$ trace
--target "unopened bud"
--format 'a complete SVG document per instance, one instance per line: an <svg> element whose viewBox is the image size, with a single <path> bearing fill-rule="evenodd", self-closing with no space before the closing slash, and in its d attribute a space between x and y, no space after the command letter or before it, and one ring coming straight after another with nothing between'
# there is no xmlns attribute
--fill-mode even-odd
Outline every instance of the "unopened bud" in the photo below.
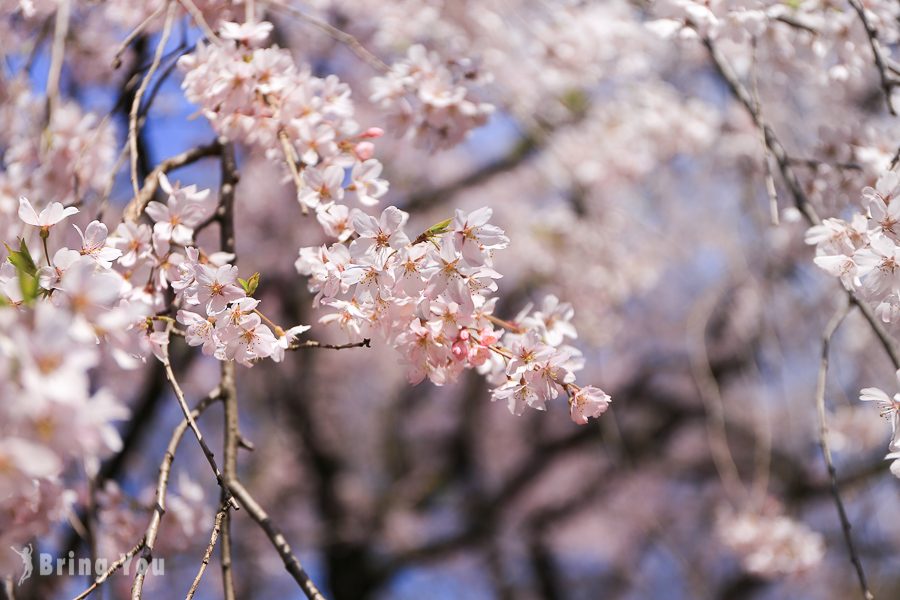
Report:
<svg viewBox="0 0 900 600"><path fill-rule="evenodd" d="M374 154L374 145L370 142L360 142L354 147L354 152L359 159L364 161L370 159Z"/></svg>

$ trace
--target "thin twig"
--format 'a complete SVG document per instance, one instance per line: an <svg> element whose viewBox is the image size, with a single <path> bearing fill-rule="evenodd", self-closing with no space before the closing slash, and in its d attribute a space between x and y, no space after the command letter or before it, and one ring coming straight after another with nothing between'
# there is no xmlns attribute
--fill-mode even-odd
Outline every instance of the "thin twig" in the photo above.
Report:
<svg viewBox="0 0 900 600"><path fill-rule="evenodd" d="M195 594L205 571L210 561L211 555L216 544L222 525L223 520L230 510L230 505L225 503L216 514L213 529L199 569L187 594L184 600L191 600Z"/></svg>
<svg viewBox="0 0 900 600"><path fill-rule="evenodd" d="M709 38L704 38L703 43L707 48L715 68L727 85L732 94L745 108L756 126L762 129L766 144L775 159L782 177L794 201L795 206L804 216L810 225L820 225L821 221L791 166L791 159L769 125L763 121L750 95L731 67ZM858 307L889 357L895 369L900 370L900 352L872 309L851 290L845 290L851 302Z"/></svg>
<svg viewBox="0 0 900 600"><path fill-rule="evenodd" d="M295 350L311 348L328 349L338 350L362 347L370 348L371 339L366 338L361 341L343 344L328 344L313 340L309 340L304 342L289 345L287 350Z"/></svg>
<svg viewBox="0 0 900 600"><path fill-rule="evenodd" d="M122 63L121 59L128 47L146 28L151 22L161 15L166 8L166 4L163 4L147 17L130 32L120 44L116 51L111 65L113 69L118 69Z"/></svg>
<svg viewBox="0 0 900 600"><path fill-rule="evenodd" d="M71 8L71 0L62 0L58 5L56 14L53 43L51 53L51 61L47 79L46 92L45 123L48 124L59 103L61 73L64 60L66 38L68 34Z"/></svg>
<svg viewBox="0 0 900 600"><path fill-rule="evenodd" d="M166 498L171 467L179 444L190 424L197 435L195 419L199 417L211 404L219 399L221 389L217 388L201 401L193 411L187 410L187 418L174 429L159 469L154 509L145 534L142 557L149 564L158 534L162 517L165 512ZM140 600L142 593L145 576L145 569L138 569L133 583L131 596L132 600ZM174 379L168 360L168 352L164 350L166 359L163 363L170 381L176 390L176 394L183 404L183 395ZM205 442L201 442L201 446L205 446Z"/></svg>
<svg viewBox="0 0 900 600"><path fill-rule="evenodd" d="M298 584L308 600L325 600L325 596L321 593L302 566L298 558L293 554L291 549L280 529L272 522L269 516L255 500L246 488L238 480L232 480L227 483L230 490L246 510L247 514L262 528L283 560L286 569Z"/></svg>
<svg viewBox="0 0 900 600"><path fill-rule="evenodd" d="M171 386L188 425L194 434L220 486L225 489L224 479L215 460L214 455L202 435L191 411L188 406L181 388L176 379L168 357L168 349L163 345L162 355L163 359L163 363L167 378ZM167 327L171 328L171 323Z"/></svg>
<svg viewBox="0 0 900 600"><path fill-rule="evenodd" d="M190 15L209 41L213 43L220 43L221 40L218 37L205 19L202 13L194 3L192 0L177 0L186 10Z"/></svg>
<svg viewBox="0 0 900 600"><path fill-rule="evenodd" d="M297 159L295 151L285 131L280 129L278 135L284 157L296 189L296 197L301 206L302 211L304 215L308 214L308 207L300 201L300 196L305 186L297 166Z"/></svg>
<svg viewBox="0 0 900 600"><path fill-rule="evenodd" d="M144 548L146 538L142 538L135 546L110 565L106 571L95 579L91 585L83 592L77 596L72 600L83 600L91 594L111 576L121 568L128 560L137 554L140 550Z"/></svg>
<svg viewBox="0 0 900 600"><path fill-rule="evenodd" d="M853 565L865 600L873 600L874 596L869 589L861 561L855 547L851 532L851 526L839 490L837 480L837 472L833 462L828 440L828 432L825 407L825 398L830 346L833 335L849 311L850 305L846 303L837 310L828 323L823 333L821 359L816 388L816 401L818 420L819 443L827 468L830 479L830 489L840 520L846 545Z"/></svg>
<svg viewBox="0 0 900 600"><path fill-rule="evenodd" d="M889 77L885 66L886 62L883 56L881 47L878 38L878 33L869 20L864 7L858 0L849 0L850 5L857 13L864 28L871 48L873 53L876 67L879 73L880 84L885 97L886 104L891 115L896 116L897 114L894 107L892 93L894 87L898 85L898 81Z"/></svg>
<svg viewBox="0 0 900 600"><path fill-rule="evenodd" d="M128 136L130 152L131 180L135 197L139 195L138 171L137 167L138 161L137 133L138 123L138 114L142 98L162 59L164 48L170 35L175 16L176 6L171 0L167 0L167 8L165 20L161 36L156 48L152 64L142 80L135 94L129 114L129 121Z"/></svg>
<svg viewBox="0 0 900 600"><path fill-rule="evenodd" d="M738 503L748 492L742 480L727 439L725 410L720 388L710 364L708 349L706 339L706 331L715 307L727 291L727 284L723 284L695 305L688 319L688 334L693 350L689 353L692 373L707 415L706 419L708 442L713 462L726 493L732 502Z"/></svg>
<svg viewBox="0 0 900 600"><path fill-rule="evenodd" d="M281 9L319 29L337 41L345 45L364 62L376 70L383 72L389 71L391 67L366 48L352 35L295 7L276 0L270 0L268 4Z"/></svg>
<svg viewBox="0 0 900 600"><path fill-rule="evenodd" d="M770 221L773 226L779 226L779 213L777 193L774 181L773 171L771 163L771 154L765 141L764 131L764 127L758 127L760 141L763 151L763 158L765 177L765 184L769 200L770 216ZM760 115L760 120L763 122L758 85L757 68L757 48L756 39L754 36L752 47L751 77L752 87L752 98L754 102L755 109Z"/></svg>

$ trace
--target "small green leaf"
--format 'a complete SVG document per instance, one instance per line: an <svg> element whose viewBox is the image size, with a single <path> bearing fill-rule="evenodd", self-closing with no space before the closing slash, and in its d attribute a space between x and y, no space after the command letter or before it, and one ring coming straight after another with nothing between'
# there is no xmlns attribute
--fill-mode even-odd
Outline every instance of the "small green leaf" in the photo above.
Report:
<svg viewBox="0 0 900 600"><path fill-rule="evenodd" d="M452 218L447 219L433 225L426 230L426 233L430 236L438 235L446 232L452 222Z"/></svg>
<svg viewBox="0 0 900 600"><path fill-rule="evenodd" d="M247 280L238 277L238 281L245 292L248 296L252 296L255 292L258 286L260 278L260 274L256 272Z"/></svg>
<svg viewBox="0 0 900 600"><path fill-rule="evenodd" d="M14 265L20 272L24 272L35 278L37 273L37 268L28 248L25 242L24 238L20 238L20 249L16 251L9 247L9 245L5 244L9 255L7 260Z"/></svg>

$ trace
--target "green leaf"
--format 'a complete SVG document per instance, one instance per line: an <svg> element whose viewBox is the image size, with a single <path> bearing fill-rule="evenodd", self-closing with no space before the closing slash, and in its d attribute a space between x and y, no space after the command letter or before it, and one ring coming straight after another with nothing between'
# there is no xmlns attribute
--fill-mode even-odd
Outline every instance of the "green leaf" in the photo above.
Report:
<svg viewBox="0 0 900 600"><path fill-rule="evenodd" d="M9 255L7 260L11 263L21 272L26 273L35 278L37 273L37 268L28 248L25 242L24 238L20 238L20 248L17 252L8 246L10 245L5 244Z"/></svg>
<svg viewBox="0 0 900 600"><path fill-rule="evenodd" d="M248 280L241 279L243 278L238 278L238 281L248 296L252 296L257 289L259 284L260 276L259 272L255 272Z"/></svg>
<svg viewBox="0 0 900 600"><path fill-rule="evenodd" d="M426 234L430 237L431 236L438 235L446 232L452 222L453 218L449 218L433 225L426 230Z"/></svg>
<svg viewBox="0 0 900 600"><path fill-rule="evenodd" d="M18 273L19 282L23 297L23 302L26 304L31 304L35 300L36 300L41 291L38 281L36 277L26 273L20 269Z"/></svg>

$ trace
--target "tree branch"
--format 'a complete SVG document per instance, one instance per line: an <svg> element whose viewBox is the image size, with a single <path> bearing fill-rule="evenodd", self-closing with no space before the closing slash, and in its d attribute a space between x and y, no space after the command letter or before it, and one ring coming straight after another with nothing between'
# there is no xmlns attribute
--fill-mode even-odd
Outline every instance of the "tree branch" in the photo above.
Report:
<svg viewBox="0 0 900 600"><path fill-rule="evenodd" d="M244 486L238 480L230 480L228 484L229 489L245 509L247 513L264 531L281 557L287 570L298 584L309 600L325 600L325 598L303 568L298 558L293 554L291 549L280 529L272 522L269 516L255 500Z"/></svg>
<svg viewBox="0 0 900 600"><path fill-rule="evenodd" d="M822 349L820 367L818 375L816 393L816 402L818 421L819 444L828 470L830 481L830 489L840 520L845 542L865 600L872 600L874 596L869 589L863 567L853 541L850 523L838 487L836 469L833 462L828 440L828 433L825 406L825 398L830 346L833 335L844 319L849 311L849 304L846 304L837 310L826 326L822 338Z"/></svg>

